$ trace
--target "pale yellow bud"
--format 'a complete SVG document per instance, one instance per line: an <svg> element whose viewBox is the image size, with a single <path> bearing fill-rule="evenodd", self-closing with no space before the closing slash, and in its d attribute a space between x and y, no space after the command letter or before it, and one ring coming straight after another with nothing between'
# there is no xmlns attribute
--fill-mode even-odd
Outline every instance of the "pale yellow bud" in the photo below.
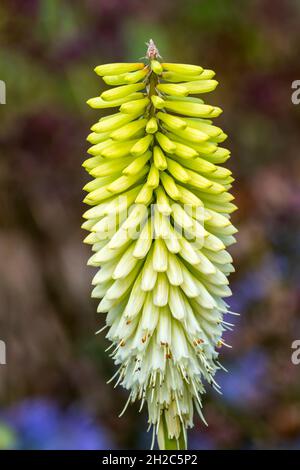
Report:
<svg viewBox="0 0 300 470"><path fill-rule="evenodd" d="M98 66L94 69L97 74L101 76L108 75L118 75L123 73L127 73L131 72L136 71L145 67L145 63L113 63L109 64L106 64Z"/></svg>

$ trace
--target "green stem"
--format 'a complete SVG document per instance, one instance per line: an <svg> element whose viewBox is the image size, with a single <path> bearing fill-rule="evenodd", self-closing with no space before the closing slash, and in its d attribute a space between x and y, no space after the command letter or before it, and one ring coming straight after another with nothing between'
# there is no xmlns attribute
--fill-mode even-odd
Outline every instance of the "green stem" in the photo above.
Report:
<svg viewBox="0 0 300 470"><path fill-rule="evenodd" d="M151 97L155 95L156 95L156 86L158 82L158 79L156 74L152 72L151 73L149 79L149 88L148 97L150 101L149 117L151 117L155 116L155 111L156 111L151 101Z"/></svg>
<svg viewBox="0 0 300 470"><path fill-rule="evenodd" d="M169 435L165 417L163 413L162 417L161 417L159 429L157 437L158 443L160 450L185 450L187 449L184 437L183 429L181 429L181 432L178 439L174 438L169 438Z"/></svg>
<svg viewBox="0 0 300 470"><path fill-rule="evenodd" d="M178 440L174 439L176 438L170 439L166 437L165 446L165 450L186 450L185 442L184 441L183 434L181 431L181 433Z"/></svg>

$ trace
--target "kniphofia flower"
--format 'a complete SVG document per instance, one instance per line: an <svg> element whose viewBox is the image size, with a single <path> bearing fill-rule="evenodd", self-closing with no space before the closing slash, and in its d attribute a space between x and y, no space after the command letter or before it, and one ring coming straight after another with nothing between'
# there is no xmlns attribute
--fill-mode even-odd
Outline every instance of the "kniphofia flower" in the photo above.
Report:
<svg viewBox="0 0 300 470"><path fill-rule="evenodd" d="M118 108L114 113L101 118L93 127L88 139L92 145L88 151L90 157L82 164L94 179L85 186L87 193L84 202L92 207L84 214L84 228L90 231L84 242L92 245L93 255L87 264L99 268L93 280L92 297L101 299L97 311L106 314L107 338L111 341L112 357L118 367L114 379L129 391L128 404L137 400L148 407L149 424L153 426L153 439L156 432L160 448L184 448L187 442L186 429L193 426L193 413L195 408L203 419L201 396L205 391L203 382L207 382L219 390L213 375L221 366L218 360L218 348L223 344L222 333L232 325L223 319L229 307L224 298L231 295L227 277L233 270L232 259L226 248L233 243L236 230L230 222L230 214L236 209L229 191L233 179L229 170L222 166L230 156L229 150L219 146L228 136L211 121L223 112L219 107L209 105L195 95L213 91L217 85L213 71L194 65L161 62L156 46L150 41L145 62L107 64L96 67L95 71L110 88L87 102L94 109Z"/></svg>

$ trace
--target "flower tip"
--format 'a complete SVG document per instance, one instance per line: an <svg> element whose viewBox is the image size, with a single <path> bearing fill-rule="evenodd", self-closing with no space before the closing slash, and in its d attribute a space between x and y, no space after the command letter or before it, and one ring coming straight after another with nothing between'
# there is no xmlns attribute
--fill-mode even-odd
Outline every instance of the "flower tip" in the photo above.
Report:
<svg viewBox="0 0 300 470"><path fill-rule="evenodd" d="M148 43L145 44L148 46L146 56L148 59L153 60L159 57L159 58L161 57L157 48L153 40L151 38Z"/></svg>
<svg viewBox="0 0 300 470"><path fill-rule="evenodd" d="M102 72L102 65L98 65L96 66L95 66L93 70L94 70L94 71L97 75L101 76Z"/></svg>

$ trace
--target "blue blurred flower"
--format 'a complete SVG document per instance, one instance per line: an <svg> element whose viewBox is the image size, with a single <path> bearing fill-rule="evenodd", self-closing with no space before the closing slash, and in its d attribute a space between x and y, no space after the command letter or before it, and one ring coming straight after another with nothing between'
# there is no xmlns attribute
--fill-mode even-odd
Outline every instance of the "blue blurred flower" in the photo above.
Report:
<svg viewBox="0 0 300 470"><path fill-rule="evenodd" d="M19 449L60 450L64 449L69 450L83 449L84 450L95 450L112 448L105 431L96 423L88 413L76 406L63 410L53 401L45 399L29 399L13 406L0 414L0 419L16 434L16 441L15 448Z"/></svg>
<svg viewBox="0 0 300 470"><path fill-rule="evenodd" d="M196 431L198 430L192 430L194 431L190 432L189 439L189 449L192 450L213 450L216 448L216 444L214 441L212 436L202 431L202 432Z"/></svg>
<svg viewBox="0 0 300 470"><path fill-rule="evenodd" d="M217 377L217 380L221 388L223 394L222 399L232 405L243 408L250 408L260 402L265 394L266 390L265 384L267 361L265 354L261 350L256 350L250 352L238 359L230 365L228 367L229 373L224 372L220 372Z"/></svg>
<svg viewBox="0 0 300 470"><path fill-rule="evenodd" d="M281 280L285 273L286 266L284 262L283 258L273 256L268 253L261 260L255 269L248 269L246 273L240 275L240 279L232 284L233 296L229 300L229 302L231 309L239 313L245 312L249 306L251 306L254 302L258 302L269 296L271 290L276 283Z"/></svg>

